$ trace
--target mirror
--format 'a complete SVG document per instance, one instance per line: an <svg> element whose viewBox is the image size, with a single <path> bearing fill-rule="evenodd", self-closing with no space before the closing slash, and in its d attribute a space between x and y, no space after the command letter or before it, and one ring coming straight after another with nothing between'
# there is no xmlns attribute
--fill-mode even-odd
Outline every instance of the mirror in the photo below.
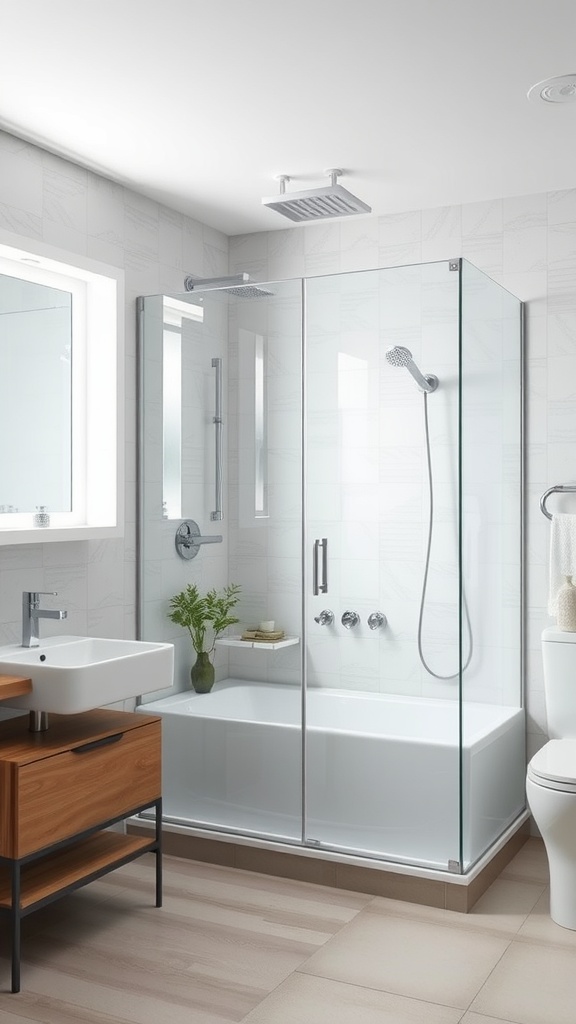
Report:
<svg viewBox="0 0 576 1024"><path fill-rule="evenodd" d="M122 270L0 230L0 545L122 536L123 530L123 422L124 402L122 328L124 316Z"/></svg>
<svg viewBox="0 0 576 1024"><path fill-rule="evenodd" d="M1 273L0 278L0 438L11 438L13 443L0 445L0 516L18 512L71 511L72 346L72 293Z"/></svg>

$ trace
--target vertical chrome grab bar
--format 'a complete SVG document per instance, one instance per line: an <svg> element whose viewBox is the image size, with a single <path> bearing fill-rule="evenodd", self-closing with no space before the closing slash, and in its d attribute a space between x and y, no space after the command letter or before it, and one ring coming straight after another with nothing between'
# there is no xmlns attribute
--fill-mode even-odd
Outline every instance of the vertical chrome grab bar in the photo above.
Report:
<svg viewBox="0 0 576 1024"><path fill-rule="evenodd" d="M321 593L326 594L328 590L327 561L327 538L323 538L314 540L313 553L313 594L317 595ZM322 560L321 575L319 571L319 558L320 550L322 550Z"/></svg>
<svg viewBox="0 0 576 1024"><path fill-rule="evenodd" d="M223 521L222 500L222 431L223 427L222 416L222 358L213 358L211 364L215 369L215 413L213 419L215 427L215 509L210 514L210 521Z"/></svg>

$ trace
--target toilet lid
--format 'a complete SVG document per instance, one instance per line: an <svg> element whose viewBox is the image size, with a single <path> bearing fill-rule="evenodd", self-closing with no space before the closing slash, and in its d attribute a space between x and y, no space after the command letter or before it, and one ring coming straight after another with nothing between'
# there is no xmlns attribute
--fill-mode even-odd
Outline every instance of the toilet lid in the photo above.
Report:
<svg viewBox="0 0 576 1024"><path fill-rule="evenodd" d="M576 739L552 739L534 755L530 762L531 773L535 776L552 783L557 782L572 785L576 788Z"/></svg>

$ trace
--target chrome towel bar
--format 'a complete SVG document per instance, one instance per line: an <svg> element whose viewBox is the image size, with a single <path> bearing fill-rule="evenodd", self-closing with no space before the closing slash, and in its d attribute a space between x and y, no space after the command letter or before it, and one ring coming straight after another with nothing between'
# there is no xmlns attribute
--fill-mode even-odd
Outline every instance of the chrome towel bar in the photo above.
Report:
<svg viewBox="0 0 576 1024"><path fill-rule="evenodd" d="M540 508L542 512L548 519L552 520L552 514L547 510L546 505L547 498L554 493L576 492L576 484L570 484L566 485L556 485L549 488L542 494L540 501Z"/></svg>

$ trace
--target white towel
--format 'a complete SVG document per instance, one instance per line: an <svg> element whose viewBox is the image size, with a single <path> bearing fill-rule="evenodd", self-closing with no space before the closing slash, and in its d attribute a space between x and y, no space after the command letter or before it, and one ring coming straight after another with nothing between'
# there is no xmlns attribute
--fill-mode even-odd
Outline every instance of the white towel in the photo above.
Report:
<svg viewBox="0 0 576 1024"><path fill-rule="evenodd" d="M557 616L557 600L559 589L564 583L567 575L576 577L576 515L562 513L552 514L550 545L549 587L548 608L549 615Z"/></svg>

